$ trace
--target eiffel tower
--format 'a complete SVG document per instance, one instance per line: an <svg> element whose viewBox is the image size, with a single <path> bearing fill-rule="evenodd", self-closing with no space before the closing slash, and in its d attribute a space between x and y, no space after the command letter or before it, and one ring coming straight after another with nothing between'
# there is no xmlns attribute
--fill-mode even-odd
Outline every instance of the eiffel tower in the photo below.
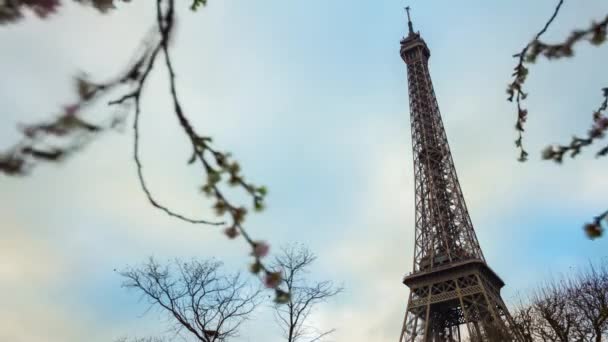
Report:
<svg viewBox="0 0 608 342"><path fill-rule="evenodd" d="M407 6L409 35L401 40L400 54L407 66L415 183L415 245L413 270L402 282L411 289L399 342L504 341L523 341L500 295L504 282L487 264L477 239L460 187L443 125L428 66L430 51L419 32L414 32L409 10Z"/></svg>

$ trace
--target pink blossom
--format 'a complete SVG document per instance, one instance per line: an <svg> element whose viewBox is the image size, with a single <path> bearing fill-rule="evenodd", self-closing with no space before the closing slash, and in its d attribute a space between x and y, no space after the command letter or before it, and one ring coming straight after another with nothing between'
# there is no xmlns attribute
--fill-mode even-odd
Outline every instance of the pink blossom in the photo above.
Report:
<svg viewBox="0 0 608 342"><path fill-rule="evenodd" d="M64 112L66 116L70 117L75 115L75 114L78 110L80 106L79 104L73 104L65 106L64 107Z"/></svg>
<svg viewBox="0 0 608 342"><path fill-rule="evenodd" d="M265 277L264 278L264 283L267 288L275 288L279 286L282 280L282 276L281 272L270 272L272 273L267 273Z"/></svg>
<svg viewBox="0 0 608 342"><path fill-rule="evenodd" d="M270 248L268 244L262 241L263 242L256 242L255 241L253 250L252 255L256 257L265 257L268 253Z"/></svg>

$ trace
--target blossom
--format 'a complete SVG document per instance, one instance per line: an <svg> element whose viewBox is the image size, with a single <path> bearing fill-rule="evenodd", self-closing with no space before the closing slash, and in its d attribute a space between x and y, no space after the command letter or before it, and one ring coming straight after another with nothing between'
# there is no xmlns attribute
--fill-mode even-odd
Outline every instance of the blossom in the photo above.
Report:
<svg viewBox="0 0 608 342"><path fill-rule="evenodd" d="M256 262L250 265L250 271L255 274L257 274L261 271L263 266L258 262L256 260Z"/></svg>
<svg viewBox="0 0 608 342"><path fill-rule="evenodd" d="M607 129L608 127L608 117L602 117L598 118L596 123L600 130L601 129Z"/></svg>
<svg viewBox="0 0 608 342"><path fill-rule="evenodd" d="M30 7L35 13L35 14L41 18L46 18L50 14L56 12L56 11L60 4L60 0L25 0L24 3L25 5Z"/></svg>
<svg viewBox="0 0 608 342"><path fill-rule="evenodd" d="M265 257L268 253L270 248L268 244L262 241L260 242L255 242L254 245L252 255L259 258L261 257Z"/></svg>
<svg viewBox="0 0 608 342"><path fill-rule="evenodd" d="M549 146L543 150L542 153L542 159L548 160L546 159L552 159L555 154L555 152L553 146Z"/></svg>
<svg viewBox="0 0 608 342"><path fill-rule="evenodd" d="M107 11L115 8L114 1L115 0L92 0L92 5L98 10L103 13L107 12Z"/></svg>
<svg viewBox="0 0 608 342"><path fill-rule="evenodd" d="M232 226L234 227L229 227L224 230L225 235L229 236L228 237L228 238L233 239L239 235L239 233L236 227Z"/></svg>
<svg viewBox="0 0 608 342"><path fill-rule="evenodd" d="M94 95L96 88L96 86L87 80L83 77L77 77L76 80L76 87L79 97L84 100L89 100Z"/></svg>
<svg viewBox="0 0 608 342"><path fill-rule="evenodd" d="M79 104L72 104L70 105L64 106L64 112L67 117L71 117L75 115L79 108L80 107Z"/></svg>
<svg viewBox="0 0 608 342"><path fill-rule="evenodd" d="M280 284L282 280L282 276L281 272L268 272L264 278L264 283L267 288L275 288Z"/></svg>
<svg viewBox="0 0 608 342"><path fill-rule="evenodd" d="M602 236L603 232L603 228L597 223L589 223L584 226L584 230L588 237L592 240Z"/></svg>

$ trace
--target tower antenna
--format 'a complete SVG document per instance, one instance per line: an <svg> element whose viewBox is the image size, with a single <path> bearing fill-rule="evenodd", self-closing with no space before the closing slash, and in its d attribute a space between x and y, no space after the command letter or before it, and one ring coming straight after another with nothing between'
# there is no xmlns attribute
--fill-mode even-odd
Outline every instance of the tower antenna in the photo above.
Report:
<svg viewBox="0 0 608 342"><path fill-rule="evenodd" d="M408 23L409 33L410 35L414 34L412 20L411 22L410 12L410 8L408 5L406 8L405 6L406 13L407 11Z"/></svg>

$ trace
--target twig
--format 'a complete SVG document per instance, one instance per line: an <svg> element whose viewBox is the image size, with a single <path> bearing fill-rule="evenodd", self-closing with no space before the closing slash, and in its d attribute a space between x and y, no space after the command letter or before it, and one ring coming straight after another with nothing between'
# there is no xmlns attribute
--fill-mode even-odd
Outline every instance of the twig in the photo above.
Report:
<svg viewBox="0 0 608 342"><path fill-rule="evenodd" d="M219 186L223 174L229 175L228 184L234 186L241 186L253 199L253 206L255 210L262 210L264 206L263 202L267 189L247 183L240 174L240 168L239 164L230 160L230 154L217 151L211 145L212 139L198 134L190 123L179 100L175 79L175 73L169 49L169 42L174 24L175 13L174 8L174 0L157 0L157 26L160 39L158 44L151 56L150 66L161 49L165 60L165 64L169 77L170 92L173 103L174 111L180 125L191 142L193 153L190 159L189 164L199 161L207 176L207 182L202 188L203 192L215 198L214 208L218 216L222 216L227 213L231 216L231 224L225 229L225 233L230 239L241 235L251 248L254 259L251 270L255 274L263 273L266 286L276 290L277 300L285 297L285 292L279 289L281 272L273 272L263 263L262 258L267 255L269 247L265 242L254 240L245 229L242 224L248 211L245 207L232 204L223 193ZM136 104L136 118L139 111L139 100L141 88L133 94ZM163 5L166 1L166 8L163 12ZM212 160L206 159L210 155Z"/></svg>
<svg viewBox="0 0 608 342"><path fill-rule="evenodd" d="M49 163L62 161L75 152L83 148L103 132L120 127L124 120L124 115L116 114L99 123L94 124L82 118L82 112L97 100L102 92L120 85L121 79L103 84L94 84L89 82L83 77L78 77L75 82L79 95L78 101L63 108L61 114L51 121L35 124L21 125L22 139L6 151L0 154L0 172L10 176L22 176L28 174L31 169L39 163L44 162Z"/></svg>
<svg viewBox="0 0 608 342"><path fill-rule="evenodd" d="M230 159L230 154L218 151L211 146L211 138L198 134L188 120L180 103L176 86L174 67L171 60L169 46L175 18L174 0L156 0L156 28L144 41L144 46L126 71L114 81L104 84L96 84L80 79L78 88L81 100L77 105L89 104L93 99L101 96L121 85L127 86L131 89L117 99L109 101L108 105L124 105L133 102L135 109L133 128L134 134L134 149L133 156L137 169L138 180L148 200L153 206L171 216L187 222L214 225L220 225L225 223L189 218L177 213L163 205L154 197L148 187L143 174L143 167L139 155L140 146L139 141L140 136L139 123L141 112L140 103L144 86L159 54L163 54L170 81L170 92L176 117L191 143L193 151L189 164L199 161L207 177L207 182L202 187L202 191L215 199L214 210L218 216L230 215L232 223L223 231L230 239L241 235L251 249L251 254L254 260L250 270L255 274L261 275L266 286L275 290L277 302L287 302L290 294L278 288L282 281L281 273L268 268L263 261L269 250L269 246L263 241L255 240L242 225L248 210L244 207L231 203L219 187L223 176L227 174L226 184L244 189L246 193L252 197L254 211L261 211L264 207L264 200L267 191L265 187L258 187L245 181L240 172L240 165ZM25 162L13 153L0 156L0 171L10 174L21 171ZM57 159L63 154L56 150L40 150L28 145L24 148L20 145L19 151L40 159ZM37 131L57 131L55 125L37 125ZM193 1L192 9L206 4L206 0ZM82 121L79 127L92 127Z"/></svg>
<svg viewBox="0 0 608 342"><path fill-rule="evenodd" d="M540 41L540 37L544 34L556 17L564 1L560 0L552 15L543 28L535 37L520 53L513 56L519 59L512 75L514 78L507 88L508 100L512 102L515 96L518 115L516 125L516 129L518 133L518 137L515 142L516 146L520 151L519 161L526 161L528 154L524 148L522 138L524 130L524 126L528 115L528 110L522 106L522 102L529 95L523 91L523 86L530 70L524 66L525 63L530 64L535 62L540 54L548 59L556 59L573 56L573 46L578 42L584 40L588 40L594 45L600 45L606 41L608 22L608 15L601 22L593 22L591 26L584 30L574 30L564 42L555 44L548 44ZM580 152L580 148L591 144L595 138L602 137L604 128L598 130L595 126L590 132L588 139L573 138L570 149L573 157ZM595 113L593 118L602 128L605 123L597 119ZM608 152L608 146L604 153L599 154L602 155Z"/></svg>
<svg viewBox="0 0 608 342"><path fill-rule="evenodd" d="M565 154L570 152L570 157L573 158L580 153L582 148L590 145L595 141L603 138L608 128L608 118L604 113L608 107L608 87L602 89L604 99L598 109L593 114L593 125L588 132L588 136L585 138L581 138L574 136L569 144L567 145L548 146L542 153L542 158L546 160L552 160L558 163L561 163ZM600 157L608 154L608 146L597 152L596 157Z"/></svg>
<svg viewBox="0 0 608 342"><path fill-rule="evenodd" d="M508 101L516 100L518 116L515 127L518 133L515 143L520 152L519 161L523 162L527 160L528 154L523 145L523 137L524 127L529 111L521 105L526 98L528 94L523 91L523 86L530 71L523 65L534 63L540 54L550 60L573 56L574 52L573 48L576 43L587 39L592 45L601 45L606 41L608 26L608 14L601 22L594 22L585 30L574 30L564 42L556 44L548 44L540 41L540 37L545 33L558 14L564 1L559 0L553 14L544 26L542 30L538 32L534 39L523 48L521 52L512 57L518 58L518 63L514 69L513 80L508 86L507 91L508 95ZM604 98L598 109L593 114L593 124L585 139L574 136L568 145L549 146L542 151L542 158L546 160L552 160L558 163L562 162L565 154L569 153L572 158L579 154L583 148L604 137L608 127L608 118L605 114L608 104L608 87L602 89ZM602 236L603 230L602 223L608 214L607 211L593 219L593 223L585 224L584 229L588 236L592 239ZM596 157L608 155L608 145L597 152Z"/></svg>
<svg viewBox="0 0 608 342"><path fill-rule="evenodd" d="M528 110L522 107L521 102L526 99L527 95L523 90L523 85L528 74L528 70L524 65L524 60L529 50L540 37L545 33L556 17L563 4L564 0L559 0L559 1L552 15L541 30L536 35L533 41L527 44L520 53L512 56L518 58L518 63L514 69L515 71L512 75L514 78L508 87L507 92L509 96L507 100L513 102L513 98L515 95L517 106L518 116L515 128L518 132L518 137L515 142L516 146L520 151L520 156L518 160L522 162L526 161L528 154L523 145L523 137L524 125L527 118Z"/></svg>
<svg viewBox="0 0 608 342"><path fill-rule="evenodd" d="M335 329L331 329L321 334L315 338L309 341L309 342L313 342L318 341L324 337L333 333L337 330Z"/></svg>

